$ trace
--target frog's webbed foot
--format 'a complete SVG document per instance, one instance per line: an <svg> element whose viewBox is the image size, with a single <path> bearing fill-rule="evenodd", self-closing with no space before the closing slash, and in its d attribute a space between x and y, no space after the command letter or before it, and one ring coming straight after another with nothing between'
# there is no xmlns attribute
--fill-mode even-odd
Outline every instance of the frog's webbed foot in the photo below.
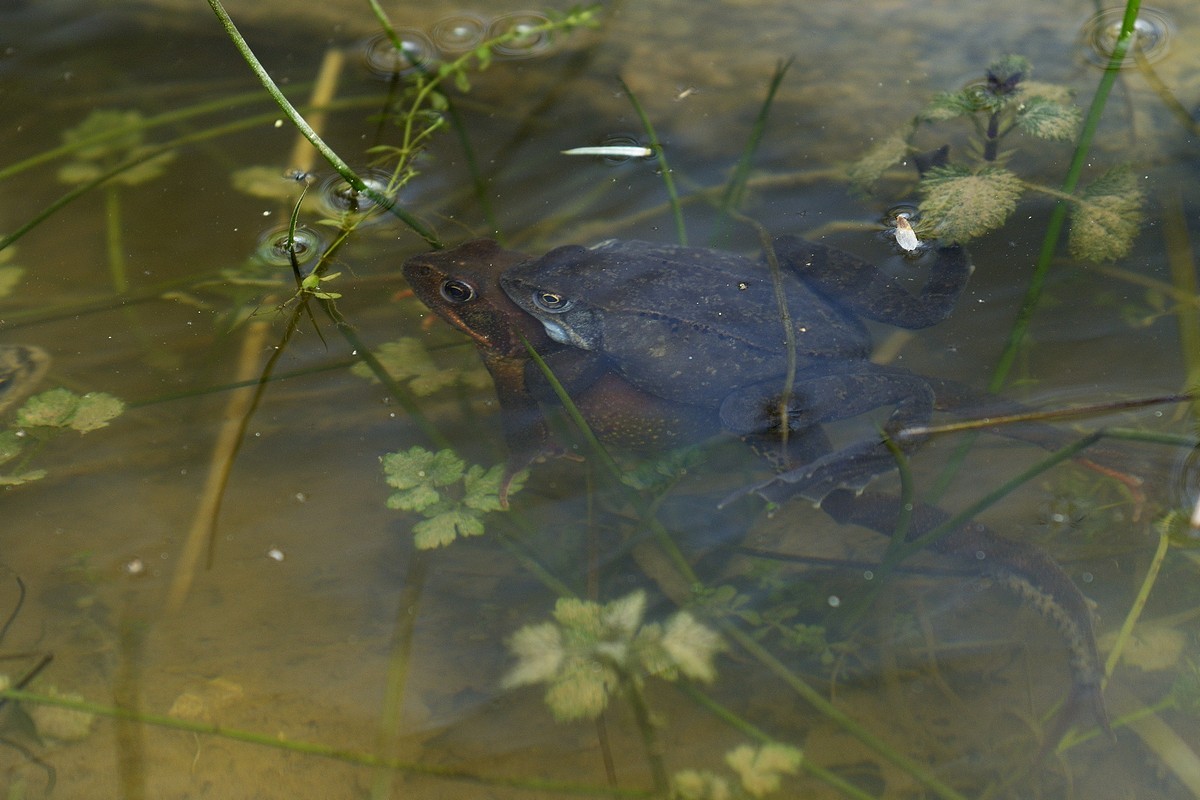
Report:
<svg viewBox="0 0 1200 800"><path fill-rule="evenodd" d="M779 474L761 482L739 490L722 501L723 506L744 495L754 493L771 503L781 504L798 495L817 506L831 493L838 490L850 490L856 494L861 493L876 477L895 468L895 456L879 441L864 441L828 454L804 465Z"/></svg>
<svg viewBox="0 0 1200 800"><path fill-rule="evenodd" d="M1016 595L1058 629L1068 649L1072 686L1066 703L1047 733L1043 749L1052 748L1071 725L1090 712L1099 726L1112 735L1101 693L1102 666L1094 638L1091 607L1076 585L1055 561L1039 548L1005 538L980 523L970 522L933 544L933 550L956 557ZM893 534L898 521L899 498L879 493L856 494L844 490L831 492L821 503L821 508L838 522L860 525L886 535ZM910 540L924 535L949 519L948 513L936 507L917 503L912 512L908 536Z"/></svg>

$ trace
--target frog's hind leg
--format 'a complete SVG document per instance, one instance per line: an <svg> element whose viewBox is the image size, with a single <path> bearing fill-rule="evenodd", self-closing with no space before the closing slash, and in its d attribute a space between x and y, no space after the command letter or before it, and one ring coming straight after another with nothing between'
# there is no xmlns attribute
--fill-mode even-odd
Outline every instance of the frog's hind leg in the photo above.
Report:
<svg viewBox="0 0 1200 800"><path fill-rule="evenodd" d="M1007 539L980 523L971 521L932 545L934 550L957 558L1015 594L1058 629L1068 649L1072 682L1071 693L1047 734L1041 751L1052 749L1069 727L1089 711L1099 725L1111 735L1111 730L1101 694L1102 666L1097 652L1090 604L1071 579L1049 555L1037 547ZM858 525L891 536L899 520L899 498L880 493L856 494L847 490L837 490L826 496L819 506L837 522ZM908 535L910 540L924 535L949 519L949 513L934 506L919 503L913 508Z"/></svg>
<svg viewBox="0 0 1200 800"><path fill-rule="evenodd" d="M973 270L969 256L963 246L955 245L937 247L923 258L930 265L926 281L917 295L910 293L905 284L882 271L875 265L853 254L793 236L785 235L774 238L772 245L780 264L787 266L808 286L834 305L844 308L854 315L909 329L925 328L942 321L950 315L963 291Z"/></svg>
<svg viewBox="0 0 1200 800"><path fill-rule="evenodd" d="M817 367L802 371L796 377L787 408L788 430L807 430L825 423L856 417L876 409L891 406L895 408L882 427L886 437L904 428L929 422L936 400L927 380L902 369L861 363ZM880 436L864 440L806 462L797 464L766 481L748 489L777 504L798 494L818 504L829 492L839 488L862 489L874 478L895 468L895 457ZM778 386L767 382L731 394L720 407L723 426L737 434L762 436L781 429ZM907 453L923 443L925 437L906 437L900 446Z"/></svg>

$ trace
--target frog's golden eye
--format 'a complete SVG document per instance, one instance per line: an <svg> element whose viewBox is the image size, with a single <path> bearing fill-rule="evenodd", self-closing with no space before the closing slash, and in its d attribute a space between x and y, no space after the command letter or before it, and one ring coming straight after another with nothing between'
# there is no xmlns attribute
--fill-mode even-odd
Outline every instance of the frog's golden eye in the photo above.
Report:
<svg viewBox="0 0 1200 800"><path fill-rule="evenodd" d="M538 308L551 313L561 313L566 311L574 305L572 301L557 293L545 291L535 291L533 294L533 302Z"/></svg>
<svg viewBox="0 0 1200 800"><path fill-rule="evenodd" d="M465 303L475 298L476 293L473 287L468 283L458 280L451 279L446 281L442 284L440 292L443 298L452 303L457 304Z"/></svg>

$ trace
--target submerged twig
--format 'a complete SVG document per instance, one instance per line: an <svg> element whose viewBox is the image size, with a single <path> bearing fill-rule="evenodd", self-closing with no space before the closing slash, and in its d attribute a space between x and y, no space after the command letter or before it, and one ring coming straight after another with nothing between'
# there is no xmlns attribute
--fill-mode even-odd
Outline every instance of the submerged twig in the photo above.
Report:
<svg viewBox="0 0 1200 800"><path fill-rule="evenodd" d="M1038 410L937 424L911 426L901 429L893 437L901 441L933 435L987 429L1003 425L1068 419L1101 415L1160 405L1195 402L1195 394L1186 393L1092 404L1067 408Z"/></svg>
<svg viewBox="0 0 1200 800"><path fill-rule="evenodd" d="M266 368L260 371L259 363L260 355L266 348L270 325L264 321L249 322L243 337L234 379L248 384L232 392L226 404L223 421L215 442L209 469L192 524L180 555L168 594L167 609L173 612L181 607L199 570L202 554L207 553L211 563L219 512L232 469L253 412L264 390L274 362L283 352L283 346L294 331L298 312L298 308L289 323L282 343L275 350ZM327 57L320 71L315 90L321 92L313 98L314 105L326 104L335 93L337 72L342 68L341 56ZM296 167L306 172L312 162L312 150L301 149L298 143L292 154ZM269 297L265 302L274 305Z"/></svg>

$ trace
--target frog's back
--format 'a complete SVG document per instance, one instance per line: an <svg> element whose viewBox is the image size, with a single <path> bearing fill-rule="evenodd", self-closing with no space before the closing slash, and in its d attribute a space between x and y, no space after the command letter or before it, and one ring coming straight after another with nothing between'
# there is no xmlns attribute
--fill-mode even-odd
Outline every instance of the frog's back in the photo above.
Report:
<svg viewBox="0 0 1200 800"><path fill-rule="evenodd" d="M613 309L620 300L626 311L671 323L672 328L694 327L712 335L728 337L750 353L781 354L785 344L772 277L766 263L726 251L635 241L612 240L593 247L582 266L613 276L599 284L587 299ZM866 355L870 344L861 323L817 294L785 266L780 275L801 356L852 358Z"/></svg>
<svg viewBox="0 0 1200 800"><path fill-rule="evenodd" d="M685 401L717 400L731 389L785 373L786 341L778 314L773 283L767 265L730 252L629 240L610 240L589 249L579 247L561 248L540 259L535 269L541 287L580 298L600 313L605 351L629 379L664 396ZM865 358L870 342L861 324L834 308L786 270L781 275L796 336L798 359L802 368L816 361Z"/></svg>

